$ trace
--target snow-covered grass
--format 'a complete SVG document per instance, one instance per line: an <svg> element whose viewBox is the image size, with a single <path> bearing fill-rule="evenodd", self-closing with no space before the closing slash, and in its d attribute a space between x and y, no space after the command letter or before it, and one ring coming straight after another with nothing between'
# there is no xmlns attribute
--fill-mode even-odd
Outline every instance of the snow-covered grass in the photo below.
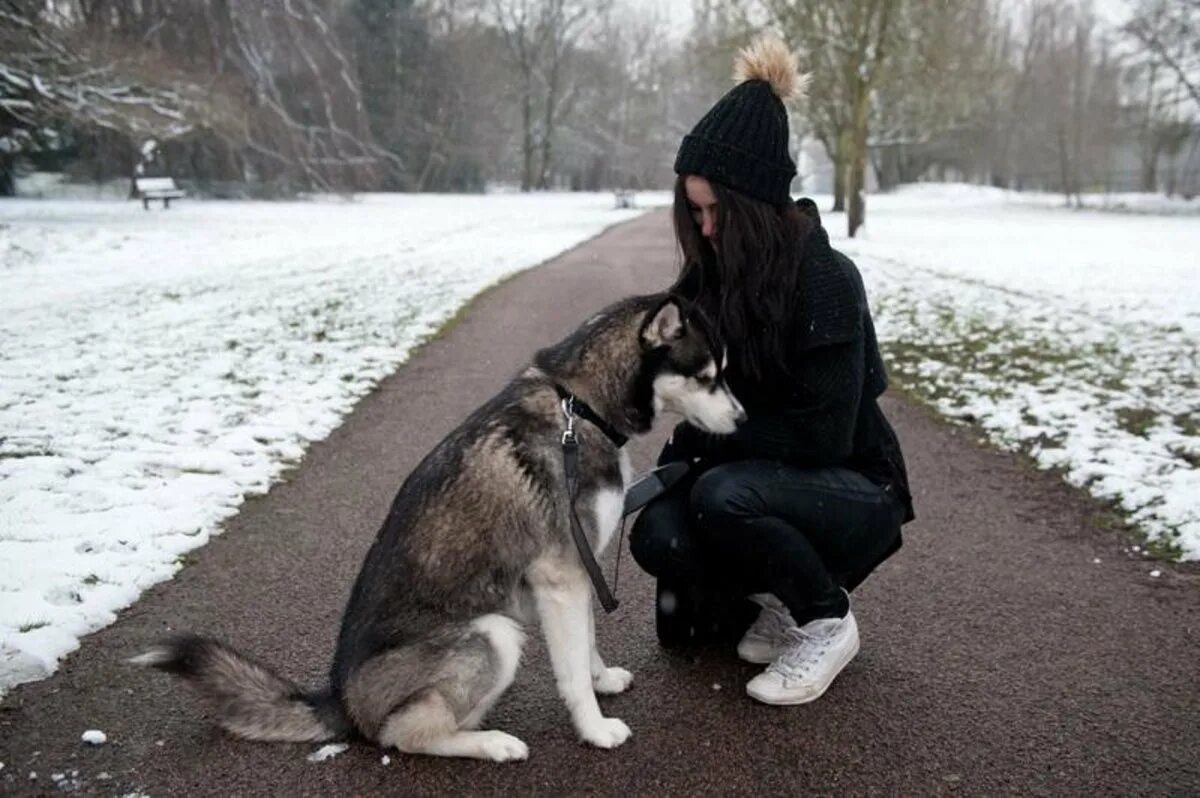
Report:
<svg viewBox="0 0 1200 798"><path fill-rule="evenodd" d="M916 186L869 199L868 225L857 240L838 239L836 244L859 262L870 292L880 336L896 380L948 416L980 425L995 444L1029 453L1043 467L1061 470L1067 480L1116 505L1157 555L1200 560L1200 223L1200 204L1177 201L1170 216L1065 209L1060 196L1019 194L968 186ZM830 215L825 222L834 234L845 232L844 218Z"/></svg>
<svg viewBox="0 0 1200 798"><path fill-rule="evenodd" d="M0 472L0 690L50 673L79 637L108 623L149 586L173 575L185 553L205 543L248 495L264 492L369 391L473 295L505 277L543 261L639 212L615 210L611 194L481 196L380 196L288 203L177 202L169 211L144 212L136 202L0 201ZM665 201L665 195L638 196L643 207Z"/></svg>

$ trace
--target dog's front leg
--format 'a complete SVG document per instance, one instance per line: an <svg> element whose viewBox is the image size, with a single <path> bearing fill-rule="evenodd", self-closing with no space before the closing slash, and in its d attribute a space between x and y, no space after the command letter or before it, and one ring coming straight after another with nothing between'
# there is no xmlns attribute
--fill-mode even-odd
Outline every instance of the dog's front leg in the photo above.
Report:
<svg viewBox="0 0 1200 798"><path fill-rule="evenodd" d="M593 688L591 662L593 649L589 624L591 620L590 587L585 576L580 569L561 563L547 563L531 569L530 581L560 694L566 704L577 732L584 741L603 748L614 748L626 741L632 733L622 720L602 716Z"/></svg>
<svg viewBox="0 0 1200 798"><path fill-rule="evenodd" d="M624 668L616 667L606 667L597 647L595 629L595 616L591 609L590 594L588 611L592 685L596 693L604 695L618 694L628 689L633 679L633 674Z"/></svg>

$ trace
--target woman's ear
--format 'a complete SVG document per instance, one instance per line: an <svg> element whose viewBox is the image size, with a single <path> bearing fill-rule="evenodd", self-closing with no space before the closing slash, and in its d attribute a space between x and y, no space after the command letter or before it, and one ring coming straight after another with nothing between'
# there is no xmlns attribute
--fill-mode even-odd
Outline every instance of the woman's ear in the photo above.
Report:
<svg viewBox="0 0 1200 798"><path fill-rule="evenodd" d="M644 347L650 349L666 345L681 338L684 333L684 322L680 306L674 298L668 298L652 315L643 328L641 338Z"/></svg>

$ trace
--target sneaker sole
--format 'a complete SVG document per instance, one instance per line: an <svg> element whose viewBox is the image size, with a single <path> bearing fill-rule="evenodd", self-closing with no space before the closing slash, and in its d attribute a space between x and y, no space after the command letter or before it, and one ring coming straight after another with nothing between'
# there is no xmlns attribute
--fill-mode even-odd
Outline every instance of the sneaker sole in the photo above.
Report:
<svg viewBox="0 0 1200 798"><path fill-rule="evenodd" d="M746 691L750 697L761 703L774 706L795 706L810 703L822 697L845 667L856 657L859 651L859 644L856 640L854 647L838 668L834 675L816 694L795 699L791 699L780 697L768 697L756 695L751 691L748 684Z"/></svg>
<svg viewBox="0 0 1200 798"><path fill-rule="evenodd" d="M765 651L758 653L754 651L744 652L740 646L737 651L738 657L745 662L758 665L767 665L774 661L781 653L781 649L774 649Z"/></svg>

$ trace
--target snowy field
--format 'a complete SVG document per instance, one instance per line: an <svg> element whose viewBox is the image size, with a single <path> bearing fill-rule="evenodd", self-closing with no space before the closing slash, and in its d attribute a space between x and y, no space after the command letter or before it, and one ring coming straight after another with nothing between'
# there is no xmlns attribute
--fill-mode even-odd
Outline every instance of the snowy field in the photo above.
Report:
<svg viewBox="0 0 1200 798"><path fill-rule="evenodd" d="M640 211L614 211L612 195L394 196L291 203L178 202L168 211L143 212L137 202L0 201L0 493L0 689L49 674L84 634L106 625L150 585L172 577L184 553L204 544L249 495L263 492L302 456L308 443L324 438L355 403L471 297L506 276L544 261ZM638 196L643 205L667 201L660 196Z"/></svg>
<svg viewBox="0 0 1200 798"><path fill-rule="evenodd" d="M952 417L979 424L994 443L1031 454L1042 467L1061 470L1068 481L1116 504L1146 539L1143 547L1158 555L1200 560L1200 202L1169 201L1137 195L1108 197L1097 210L1066 210L1061 196L1016 194L977 186L911 186L894 194L869 198L868 227L858 239L836 242L859 263L868 285L880 335L896 381ZM845 233L844 217L825 220L832 233Z"/></svg>
<svg viewBox="0 0 1200 798"><path fill-rule="evenodd" d="M0 516L0 690L44 675L87 633L109 623L148 586L173 576L183 554L207 541L248 495L264 492L420 342L482 288L558 253L637 212L612 210L612 196L604 195L398 196L291 203L179 203L167 213L112 201L0 201ZM1031 453L1042 465L1122 507L1156 552L1200 558L1200 204L1110 196L1108 212L1063 210L1061 198L952 186L923 186L869 199L869 225L856 241L843 240L844 218L826 214L826 225L863 270L895 380L953 417L980 424L994 442ZM658 195L639 199L644 206L668 201Z"/></svg>

